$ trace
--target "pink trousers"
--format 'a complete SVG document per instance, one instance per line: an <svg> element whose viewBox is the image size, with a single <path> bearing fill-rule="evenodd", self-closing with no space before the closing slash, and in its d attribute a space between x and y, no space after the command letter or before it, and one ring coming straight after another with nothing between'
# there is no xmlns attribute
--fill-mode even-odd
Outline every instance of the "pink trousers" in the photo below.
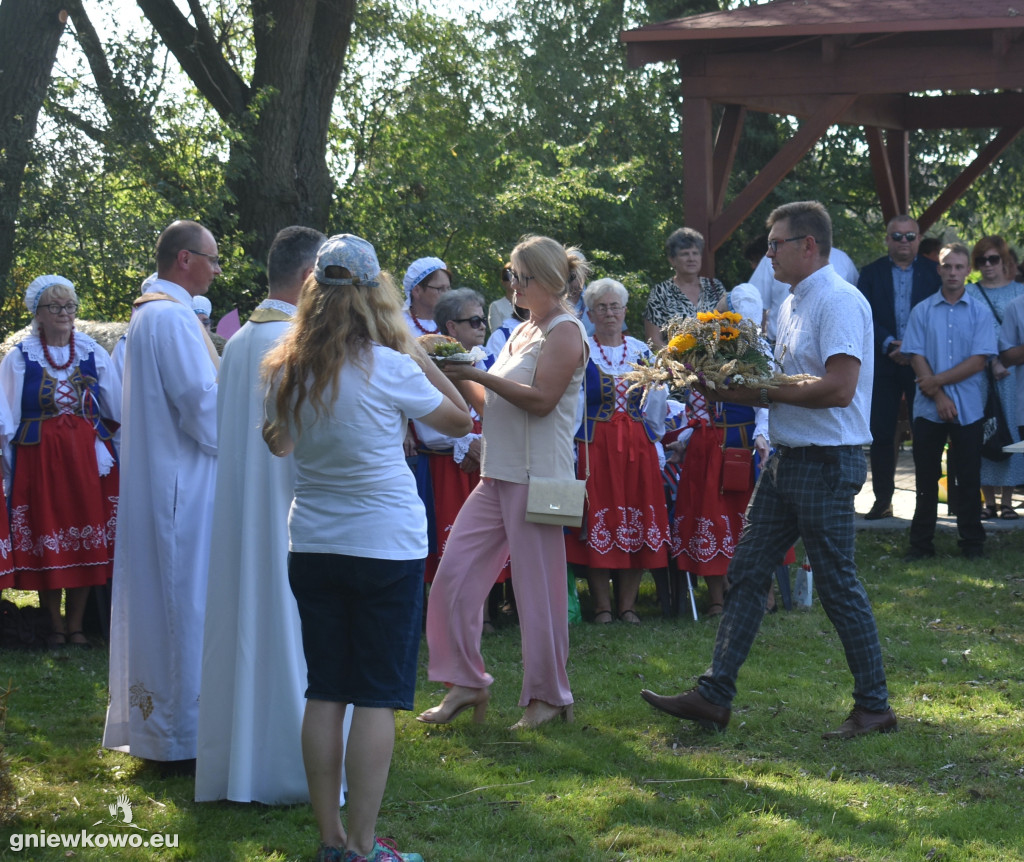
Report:
<svg viewBox="0 0 1024 862"><path fill-rule="evenodd" d="M511 567L521 632L524 673L519 706L526 707L534 698L559 707L573 702L566 670L569 646L566 559L562 527L530 523L525 520L528 485L484 478L469 496L454 523L429 594L426 630L429 652L428 672L430 680L474 688L488 687L494 679L486 671L480 649L484 602L494 582L494 573L502 567L511 550Z"/></svg>

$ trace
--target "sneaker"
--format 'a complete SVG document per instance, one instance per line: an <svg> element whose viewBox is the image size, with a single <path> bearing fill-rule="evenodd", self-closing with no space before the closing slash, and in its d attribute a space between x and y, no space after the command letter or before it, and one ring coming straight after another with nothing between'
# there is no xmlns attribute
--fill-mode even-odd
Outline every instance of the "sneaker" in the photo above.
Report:
<svg viewBox="0 0 1024 862"><path fill-rule="evenodd" d="M423 857L417 853L399 853L393 842L377 837L375 841L374 848L369 856L362 856L352 851L346 851L345 855L341 858L341 862L424 862Z"/></svg>
<svg viewBox="0 0 1024 862"><path fill-rule="evenodd" d="M346 857L343 849L321 843L316 856L316 862L343 862Z"/></svg>

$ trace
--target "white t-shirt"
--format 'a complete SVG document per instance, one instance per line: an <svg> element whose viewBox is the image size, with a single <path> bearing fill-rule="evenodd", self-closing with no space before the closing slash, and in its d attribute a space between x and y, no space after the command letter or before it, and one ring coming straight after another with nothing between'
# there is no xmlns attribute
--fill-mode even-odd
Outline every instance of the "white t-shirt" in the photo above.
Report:
<svg viewBox="0 0 1024 862"><path fill-rule="evenodd" d="M292 429L297 476L289 518L290 551L341 554L375 559L410 560L425 557L428 551L426 514L402 448L408 419L428 415L441 404L443 397L410 357L375 343L369 373L350 361L340 371L338 396L327 417L317 418L308 401L301 408L302 430L299 435ZM267 402L268 417L274 419L272 395Z"/></svg>

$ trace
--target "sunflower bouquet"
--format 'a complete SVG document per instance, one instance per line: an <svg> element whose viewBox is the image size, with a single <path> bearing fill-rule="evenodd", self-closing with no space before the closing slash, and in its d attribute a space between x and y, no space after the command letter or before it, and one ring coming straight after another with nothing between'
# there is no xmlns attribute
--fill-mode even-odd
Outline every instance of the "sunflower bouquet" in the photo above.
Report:
<svg viewBox="0 0 1024 862"><path fill-rule="evenodd" d="M652 365L638 367L625 375L634 385L647 386L665 384L674 389L687 389L696 385L708 390L725 390L732 386L759 387L771 388L802 379L807 375L792 376L775 373L771 358L755 324L736 312L699 312L695 317L673 319L667 326L668 345L658 352Z"/></svg>

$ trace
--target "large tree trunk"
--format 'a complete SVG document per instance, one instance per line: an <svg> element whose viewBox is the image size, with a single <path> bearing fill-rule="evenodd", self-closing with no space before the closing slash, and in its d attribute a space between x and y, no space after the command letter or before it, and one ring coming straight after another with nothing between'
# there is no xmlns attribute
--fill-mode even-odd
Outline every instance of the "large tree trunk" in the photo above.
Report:
<svg viewBox="0 0 1024 862"><path fill-rule="evenodd" d="M244 234L247 253L262 262L277 231L288 224L301 224L324 230L334 189L326 160L327 135L334 97L345 61L357 0L251 0L256 54L251 85L241 80L225 59L197 0L188 0L195 25L179 12L174 0L137 0L138 4L203 95L238 136L231 150L226 180L237 201L237 227Z"/></svg>
<svg viewBox="0 0 1024 862"><path fill-rule="evenodd" d="M15 228L25 170L30 157L39 114L49 83L59 43L65 28L66 14L61 0L4 0L0 6L0 305L5 305L14 286L12 276Z"/></svg>

